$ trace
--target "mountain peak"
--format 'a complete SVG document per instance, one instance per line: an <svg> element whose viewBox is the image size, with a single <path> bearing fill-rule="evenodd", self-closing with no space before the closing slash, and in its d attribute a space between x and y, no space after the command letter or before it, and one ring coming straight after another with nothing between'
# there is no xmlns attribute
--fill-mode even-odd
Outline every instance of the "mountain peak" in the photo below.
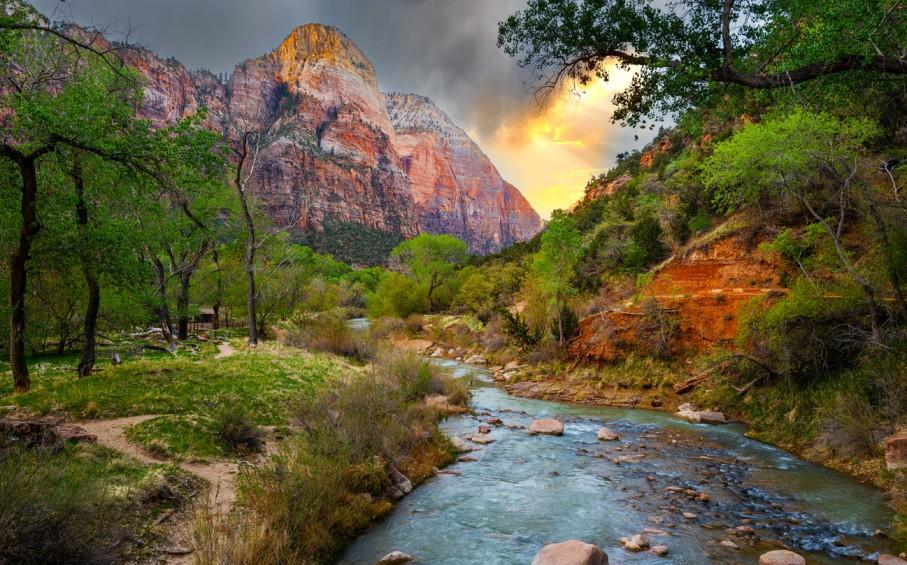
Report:
<svg viewBox="0 0 907 565"><path fill-rule="evenodd" d="M357 74L370 83L377 84L376 74L373 65L353 41L336 27L315 23L310 23L296 27L271 54L281 64L283 77L287 79L298 76L307 64L323 62L343 67Z"/></svg>

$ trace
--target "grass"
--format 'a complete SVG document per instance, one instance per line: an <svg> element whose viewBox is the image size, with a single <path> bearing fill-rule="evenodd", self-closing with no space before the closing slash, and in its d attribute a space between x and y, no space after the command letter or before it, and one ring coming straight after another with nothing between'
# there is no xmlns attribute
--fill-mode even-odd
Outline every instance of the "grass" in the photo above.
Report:
<svg viewBox="0 0 907 565"><path fill-rule="evenodd" d="M412 354L381 354L372 372L354 373L318 390L314 395L301 397L293 413L299 432L281 446L279 454L242 474L237 482L239 511L225 521L204 510L197 516L193 536L197 559L200 564L228 563L324 563L333 561L345 543L390 511L396 488L391 478L395 469L405 474L415 486L433 474L433 468L449 463L454 456L450 445L435 425L439 415L423 403L424 396L448 389L441 370Z"/></svg>
<svg viewBox="0 0 907 565"><path fill-rule="evenodd" d="M344 365L331 357L271 346L264 346L255 352L237 354L224 359L175 357L130 360L121 365L105 367L89 377L79 380L73 372L56 366L33 372L33 390L23 394L0 394L0 404L12 404L29 410L37 415L62 414L77 418L109 418L143 414L209 414L230 400L241 399L252 421L264 425L282 424L287 417L289 404L300 392L311 391L328 376L339 374Z"/></svg>
<svg viewBox="0 0 907 565"><path fill-rule="evenodd" d="M0 523L5 524L0 536L0 562L89 563L136 560L165 534L152 523L160 513L183 504L191 491L197 489L196 480L174 467L165 465L144 465L101 446L70 444L56 454L38 449L0 453Z"/></svg>
<svg viewBox="0 0 907 565"><path fill-rule="evenodd" d="M196 459L205 459L223 457L229 455L225 445L218 441L216 423L210 416L190 415L166 415L143 422L128 429L126 435L129 440L142 446L147 450L158 455L178 458L185 457Z"/></svg>

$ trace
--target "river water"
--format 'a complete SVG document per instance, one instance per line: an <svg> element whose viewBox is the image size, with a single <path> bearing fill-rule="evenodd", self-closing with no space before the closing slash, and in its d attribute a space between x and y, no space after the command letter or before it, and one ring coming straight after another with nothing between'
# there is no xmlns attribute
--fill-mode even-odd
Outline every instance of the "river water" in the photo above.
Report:
<svg viewBox="0 0 907 565"><path fill-rule="evenodd" d="M873 558L886 541L873 535L875 528L887 528L892 518L881 493L843 475L803 461L786 452L744 437L741 427L688 424L664 413L642 410L578 406L512 397L495 385L485 369L450 361L437 361L459 377L473 379L472 415L446 419L441 426L448 435L472 436L481 422L493 416L504 421L488 435L497 441L468 454L467 460L450 466L402 500L391 515L353 543L339 562L351 565L373 564L390 551L399 550L415 556L418 563L435 565L528 564L544 543L574 539L595 543L607 552L612 563L756 563L759 554L777 547L778 540L807 556L810 563L834 563ZM669 554L661 558L647 552L631 553L623 549L619 540L648 530L650 543L668 545ZM564 436L530 436L523 427L542 416L554 416L566 423ZM603 423L621 435L618 442L598 442L595 433ZM758 538L728 534L727 529L743 524L753 527ZM676 487L707 493L709 502L692 499ZM719 545L721 540L732 540L740 549Z"/></svg>

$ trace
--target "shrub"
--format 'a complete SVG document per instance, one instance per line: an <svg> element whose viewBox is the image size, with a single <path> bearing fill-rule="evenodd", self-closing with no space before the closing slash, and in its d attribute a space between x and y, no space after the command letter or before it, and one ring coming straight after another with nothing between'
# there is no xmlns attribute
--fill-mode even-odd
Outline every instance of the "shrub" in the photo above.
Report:
<svg viewBox="0 0 907 565"><path fill-rule="evenodd" d="M338 310L314 314L297 314L288 322L289 330L286 339L292 345L354 358L361 361L369 358L373 355L374 345L369 336L357 334L350 328L346 320Z"/></svg>
<svg viewBox="0 0 907 565"><path fill-rule="evenodd" d="M390 271L380 282L375 292L369 295L368 302L368 310L370 315L374 317L385 316L393 316L405 318L415 313L423 313L428 311L428 298L427 289L412 279L401 274Z"/></svg>
<svg viewBox="0 0 907 565"><path fill-rule="evenodd" d="M579 319L577 313L569 305L563 304L560 310L561 315L560 324L556 317L552 320L550 330L552 335L555 339L559 338L561 324L563 326L564 338L565 342L570 340L577 333L579 326Z"/></svg>
<svg viewBox="0 0 907 565"><path fill-rule="evenodd" d="M215 415L215 423L214 427L218 438L227 448L231 452L238 455L247 455L263 451L265 442L264 433L250 419L246 411L237 403L231 403L222 407Z"/></svg>
<svg viewBox="0 0 907 565"><path fill-rule="evenodd" d="M521 349L526 350L536 346L541 342L543 331L542 329L531 329L529 325L520 314L514 314L503 308L500 313L504 326L504 331Z"/></svg>
<svg viewBox="0 0 907 565"><path fill-rule="evenodd" d="M679 332L679 322L676 314L660 306L655 299L648 299L643 306L643 315L642 320L637 329L637 339L641 347L642 352L657 358L668 358L672 352L674 344Z"/></svg>

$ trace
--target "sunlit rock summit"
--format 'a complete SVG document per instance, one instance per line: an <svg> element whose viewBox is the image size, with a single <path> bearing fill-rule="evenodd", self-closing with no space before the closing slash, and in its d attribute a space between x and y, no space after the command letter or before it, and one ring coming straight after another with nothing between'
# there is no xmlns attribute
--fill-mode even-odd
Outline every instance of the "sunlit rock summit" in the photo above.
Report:
<svg viewBox="0 0 907 565"><path fill-rule="evenodd" d="M465 239L474 253L494 252L514 242L530 238L542 228L539 217L516 188L505 181L475 142L427 97L405 94L382 94L374 67L362 51L338 29L318 24L299 26L271 53L241 62L225 82L207 71L189 72L177 60L164 60L139 47L126 52L125 59L148 78L141 114L161 126L207 107L207 125L236 141L246 131L267 132L250 185L277 225L295 221L297 232L316 242L345 237L351 227L398 240L423 232L452 234Z"/></svg>

